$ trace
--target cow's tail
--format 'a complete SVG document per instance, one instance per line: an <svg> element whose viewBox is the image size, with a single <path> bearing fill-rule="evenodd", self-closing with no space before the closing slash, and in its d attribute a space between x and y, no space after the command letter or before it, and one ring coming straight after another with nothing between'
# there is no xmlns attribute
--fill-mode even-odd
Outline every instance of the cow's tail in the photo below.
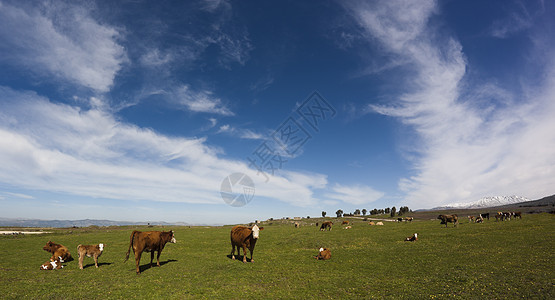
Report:
<svg viewBox="0 0 555 300"><path fill-rule="evenodd" d="M133 244L134 238L135 235L137 231L133 231L130 238L130 244L128 250L126 254L126 257L124 261L125 263L128 260L131 248Z"/></svg>

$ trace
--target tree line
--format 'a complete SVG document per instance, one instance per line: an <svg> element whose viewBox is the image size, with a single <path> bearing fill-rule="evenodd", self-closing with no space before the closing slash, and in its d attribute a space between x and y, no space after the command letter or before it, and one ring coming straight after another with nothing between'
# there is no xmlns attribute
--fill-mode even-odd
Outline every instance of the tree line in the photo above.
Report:
<svg viewBox="0 0 555 300"><path fill-rule="evenodd" d="M401 206L397 212L396 206L390 208L380 209L375 208L369 211L366 209L357 209L353 212L349 213L345 213L343 210L339 209L335 212L337 217L339 218L343 216L360 216L362 212L362 216L371 215L381 215L388 214L392 217L399 216L413 212L406 206ZM322 217L326 217L327 213L328 212L322 211Z"/></svg>

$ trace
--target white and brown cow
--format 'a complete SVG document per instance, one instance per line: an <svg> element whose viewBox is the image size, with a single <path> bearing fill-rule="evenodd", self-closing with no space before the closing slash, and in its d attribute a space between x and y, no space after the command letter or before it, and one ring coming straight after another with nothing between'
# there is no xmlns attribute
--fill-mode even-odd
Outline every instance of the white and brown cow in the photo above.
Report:
<svg viewBox="0 0 555 300"><path fill-rule="evenodd" d="M414 235L410 237L408 237L404 240L406 241L410 241L412 242L418 240L418 234L416 233L414 233Z"/></svg>
<svg viewBox="0 0 555 300"><path fill-rule="evenodd" d="M78 245L77 249L78 251L79 268L82 270L83 268L83 261L85 256L93 258L95 263L95 267L98 268L98 258L102 253L104 249L104 244L101 243L97 245Z"/></svg>
<svg viewBox="0 0 555 300"><path fill-rule="evenodd" d="M60 256L54 260L50 259L52 260L46 262L40 266L40 270L47 270L62 269L64 266L61 264L65 261L60 257L62 256Z"/></svg>
<svg viewBox="0 0 555 300"><path fill-rule="evenodd" d="M166 243L176 243L173 231L163 232L165 231L151 231L145 232L137 231L133 231L130 237L130 244L124 262L128 260L131 248L132 248L135 255L136 265L136 273L140 274L139 262L143 251L151 252L151 256L150 267L152 267L152 263L154 258L154 252L157 251L157 266L160 266L159 258L162 251Z"/></svg>
<svg viewBox="0 0 555 300"><path fill-rule="evenodd" d="M49 240L43 248L46 251L52 253L51 261L55 261L59 256L64 261L68 261L72 260L72 256L68 250L68 248L60 244L57 244Z"/></svg>
<svg viewBox="0 0 555 300"><path fill-rule="evenodd" d="M331 250L327 248L320 248L319 251L318 255L313 258L316 258L318 260L326 260L331 259Z"/></svg>
<svg viewBox="0 0 555 300"><path fill-rule="evenodd" d="M263 227L259 227L256 225L250 228L243 226L237 225L232 228L230 234L231 244L232 248L231 253L231 258L235 260L235 249L237 249L237 255L240 256L240 249L243 248L243 262L246 263L247 261L247 248L249 249L251 256L250 262L254 262L253 257L253 252L257 241L259 237L259 232L265 228Z"/></svg>

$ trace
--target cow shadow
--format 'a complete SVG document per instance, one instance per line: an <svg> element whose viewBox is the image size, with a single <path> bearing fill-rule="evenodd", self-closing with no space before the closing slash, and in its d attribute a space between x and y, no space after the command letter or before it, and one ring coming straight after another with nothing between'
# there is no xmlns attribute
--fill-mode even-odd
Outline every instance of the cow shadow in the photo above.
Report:
<svg viewBox="0 0 555 300"><path fill-rule="evenodd" d="M139 269L141 273L146 270L151 268L150 266L150 262L147 263L140 266L139 265ZM165 261L160 261L160 266L163 266L167 264L168 263L173 262L177 262L177 260L173 259L169 259ZM156 262L157 261L153 261L152 266L153 267L157 267Z"/></svg>
<svg viewBox="0 0 555 300"><path fill-rule="evenodd" d="M241 255L235 255L235 260L242 263L243 261L243 257L245 256ZM226 256L230 259L232 259L232 255L230 254ZM247 262L251 262L251 258L250 260L247 256L246 260Z"/></svg>
<svg viewBox="0 0 555 300"><path fill-rule="evenodd" d="M103 266L110 265L113 263L101 262L99 262L98 264L99 268ZM89 267L95 267L95 264L94 263L90 263L90 264L85 265L84 264L83 269L87 269Z"/></svg>

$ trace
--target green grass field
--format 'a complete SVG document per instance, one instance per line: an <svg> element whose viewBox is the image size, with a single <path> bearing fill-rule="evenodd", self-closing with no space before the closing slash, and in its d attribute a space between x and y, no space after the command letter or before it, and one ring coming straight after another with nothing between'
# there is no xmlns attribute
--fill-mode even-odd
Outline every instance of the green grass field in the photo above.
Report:
<svg viewBox="0 0 555 300"><path fill-rule="evenodd" d="M1 236L0 241L2 252L0 263L0 285L3 299L36 298L185 298L254 299L297 298L302 299L345 298L436 298L457 297L477 299L525 298L540 299L555 299L555 216L548 214L523 215L523 219L506 222L487 221L483 224L470 224L464 219L457 228L444 228L438 220L407 223L385 222L385 226L368 226L367 222L356 221L348 231L336 223L332 231L322 232L306 223L297 230L292 224L279 221L264 224L254 254L255 262L246 264L228 257L231 250L229 239L230 226L218 227L167 227L163 228L129 227L112 227L69 229L53 229L54 233L36 236ZM144 230L174 230L178 244L167 244L161 256L162 267L147 268L151 255L144 253L141 261L142 275L136 275L133 258L123 263L129 243L129 236L133 229ZM75 258L77 244L106 243L106 248L99 260L100 268L96 269L91 258L85 258L85 270L79 270L77 259L66 264L63 270L41 271L38 267L49 259L49 254L41 249L48 240L65 245ZM332 249L332 259L328 261L317 261L313 258L320 246ZM415 232L419 234L419 241L412 243L402 241ZM306 219L302 221L319 222L323 219Z"/></svg>

